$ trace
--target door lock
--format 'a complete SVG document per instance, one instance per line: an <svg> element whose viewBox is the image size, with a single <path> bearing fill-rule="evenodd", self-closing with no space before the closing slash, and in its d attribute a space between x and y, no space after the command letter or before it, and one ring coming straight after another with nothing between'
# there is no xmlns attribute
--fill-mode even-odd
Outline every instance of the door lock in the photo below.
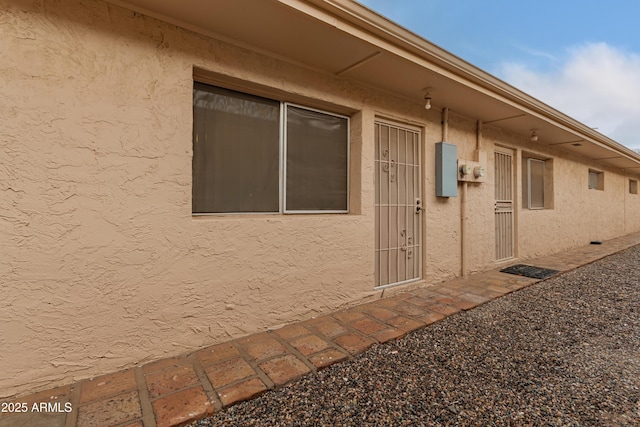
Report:
<svg viewBox="0 0 640 427"><path fill-rule="evenodd" d="M422 206L421 205L421 201L420 199L416 199L415 202L416 206L416 210L415 213L418 214L423 210Z"/></svg>

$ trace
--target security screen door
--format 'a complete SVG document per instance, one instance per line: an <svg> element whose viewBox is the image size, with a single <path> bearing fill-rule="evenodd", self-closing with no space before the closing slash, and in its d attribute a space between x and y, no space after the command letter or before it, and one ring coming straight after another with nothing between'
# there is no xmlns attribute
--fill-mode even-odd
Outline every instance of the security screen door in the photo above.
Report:
<svg viewBox="0 0 640 427"><path fill-rule="evenodd" d="M420 130L376 120L375 128L375 287L383 287L405 283L421 278L421 230L422 208L420 179L421 175L420 155Z"/></svg>
<svg viewBox="0 0 640 427"><path fill-rule="evenodd" d="M505 148L500 148L495 151L495 161L494 163L495 173L495 252L496 260L502 260L514 257L514 211L513 207L514 203L513 168L513 151Z"/></svg>

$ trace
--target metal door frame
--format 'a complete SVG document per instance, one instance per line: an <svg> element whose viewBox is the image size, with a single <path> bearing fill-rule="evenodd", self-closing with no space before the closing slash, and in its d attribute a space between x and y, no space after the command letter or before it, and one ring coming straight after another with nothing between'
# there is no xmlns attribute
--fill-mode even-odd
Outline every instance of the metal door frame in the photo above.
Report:
<svg viewBox="0 0 640 427"><path fill-rule="evenodd" d="M376 118L374 134L375 153L374 160L375 177L374 222L375 243L374 247L375 265L375 282L374 289L382 289L414 282L423 279L423 258L424 248L423 227L422 166L422 129L418 127L383 119ZM388 162L383 160L382 137L378 134L382 128L387 128L389 139L392 130L408 132L414 136L413 162L410 167L415 169L411 175L413 182L412 187L412 195L408 195L410 190L409 179L409 164L406 159L407 147L407 142L405 138L405 163L389 158ZM400 180L397 181L397 201L394 205L389 199L386 204L382 203L383 189L381 178L394 167L399 170L402 165L405 169L404 188L405 203L400 203ZM381 212L382 208L387 208L387 225L389 230L386 248L382 248L381 229ZM387 252L387 279L380 277L382 273L383 251ZM391 214L392 204L396 209L396 223L395 228L391 223ZM405 228L400 228L400 210L404 209L405 219ZM392 227L397 234L397 243L395 247L391 244ZM396 262L396 274L392 281L391 263ZM406 231L412 219L413 237ZM404 273L400 273L402 253L404 256ZM388 173L388 188L391 188L391 173ZM409 259L413 259L412 268L407 265ZM387 197L392 198L390 189ZM394 252L397 259L392 259ZM388 169L382 169L388 165Z"/></svg>
<svg viewBox="0 0 640 427"><path fill-rule="evenodd" d="M515 168L516 164L516 150L505 147L495 146L494 153L494 213L495 235L494 239L495 257L495 262L501 262L511 260L516 257L516 198L517 194L516 187L516 172ZM497 163L497 154L505 155L510 157L510 168L511 200L501 200L497 198L496 190L498 177L496 170L499 166ZM508 225L511 231L510 236L501 236L498 230L499 226L497 222L499 213L511 213L510 221ZM499 245L503 245L500 251ZM501 257L502 254L506 255Z"/></svg>

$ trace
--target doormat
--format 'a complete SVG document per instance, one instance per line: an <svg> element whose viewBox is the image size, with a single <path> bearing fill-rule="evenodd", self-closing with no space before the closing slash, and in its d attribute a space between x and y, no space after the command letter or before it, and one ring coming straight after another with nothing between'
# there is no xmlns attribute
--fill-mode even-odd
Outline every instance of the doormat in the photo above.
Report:
<svg viewBox="0 0 640 427"><path fill-rule="evenodd" d="M531 278L540 279L544 279L559 273L559 271L521 264L517 264L500 270L502 272Z"/></svg>

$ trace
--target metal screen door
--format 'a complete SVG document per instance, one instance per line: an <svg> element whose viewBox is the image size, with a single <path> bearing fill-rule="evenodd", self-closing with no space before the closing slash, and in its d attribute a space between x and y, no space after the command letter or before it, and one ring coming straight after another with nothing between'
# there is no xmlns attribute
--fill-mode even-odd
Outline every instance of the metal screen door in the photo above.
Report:
<svg viewBox="0 0 640 427"><path fill-rule="evenodd" d="M495 246L496 260L508 259L514 257L514 211L513 206L514 202L513 169L513 151L506 149L501 149L495 151L495 217Z"/></svg>
<svg viewBox="0 0 640 427"><path fill-rule="evenodd" d="M375 128L375 286L380 287L401 284L421 278L421 223L423 206L421 200L420 131L386 122L376 121Z"/></svg>

